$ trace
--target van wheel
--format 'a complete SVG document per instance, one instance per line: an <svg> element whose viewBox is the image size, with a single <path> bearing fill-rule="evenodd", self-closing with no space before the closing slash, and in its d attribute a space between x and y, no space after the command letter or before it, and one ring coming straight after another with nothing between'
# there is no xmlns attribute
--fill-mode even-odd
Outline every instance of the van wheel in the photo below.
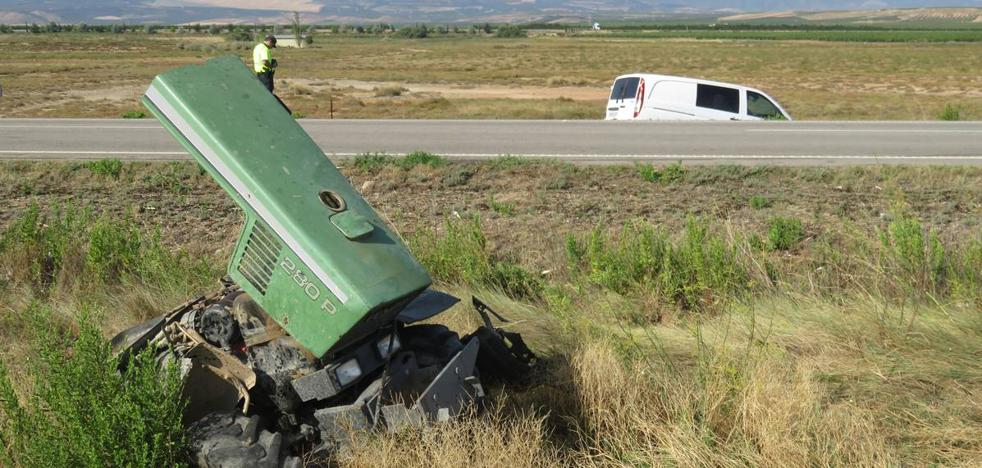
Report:
<svg viewBox="0 0 982 468"><path fill-rule="evenodd" d="M287 457L282 442L282 435L261 428L261 421L258 415L246 416L239 411L211 413L191 425L188 431L193 462L202 467L215 468L238 467L273 468L285 467L298 468L302 465L298 457Z"/></svg>

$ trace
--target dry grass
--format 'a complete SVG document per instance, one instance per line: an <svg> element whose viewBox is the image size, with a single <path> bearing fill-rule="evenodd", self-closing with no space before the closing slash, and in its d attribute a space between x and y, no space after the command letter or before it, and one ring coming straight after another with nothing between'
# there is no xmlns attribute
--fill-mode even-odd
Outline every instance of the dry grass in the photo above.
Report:
<svg viewBox="0 0 982 468"><path fill-rule="evenodd" d="M490 256L517 260L547 283L540 298L516 299L487 286L443 284L443 288L466 300L472 292L513 321L543 359L532 386L504 389L490 385L491 410L475 417L423 430L388 434L354 434L349 449L331 460L339 466L796 466L979 466L982 462L982 316L978 313L979 281L966 281L966 290L919 294L932 288L917 274L905 276L876 238L878 229L887 229L879 214L895 205L920 217L944 239L948 258L978 265L962 248L979 233L972 205L982 173L972 168L753 169L735 168L687 168L684 179L673 185L643 183L632 168L578 168L505 159L476 166L465 164L405 169L387 165L371 175L346 166L353 183L395 181L383 197L369 196L408 238L421 234L420 225L440 225L452 210L467 214L471 206L453 197L465 196L482 205L502 188L493 183L505 179L521 201L563 191L565 198L519 203L514 216L497 216L484 206ZM230 215L223 194L188 165L185 193L153 188L145 177L173 170L168 165L124 164L118 180L109 180L77 165L17 163L2 167L0 182L26 181L35 192L24 196L11 184L0 185L7 206L0 211L0 222L5 228L22 216L25 198L53 207L69 193L99 207L122 211L113 200L128 199L156 206L137 213L147 233L163 223L166 245L209 260L215 271L186 284L129 280L94 285L72 281L88 273L81 256L68 257L54 288L43 294L28 285L31 257L7 251L0 258L0 355L18 377L33 363L23 340L31 301L48 304L68 328L83 306L102 311L106 335L177 304L219 277L240 218ZM673 228L684 222L685 211L669 205L663 214L645 207L689 193L686 203L712 219L716 229L735 243L762 227L770 211L805 218L807 237L792 251L740 250L739 264L768 268L782 281L747 287L748 292L697 312L666 302L643 287L620 295L566 266L562 234L588 235L597 215L611 223L642 216ZM463 303L438 318L458 331L471 331L480 319ZM475 171L465 185L440 188L444 176L463 169ZM542 189L544 182L563 173L569 176L573 189ZM758 210L749 206L749 196L762 193L775 204ZM646 204L625 203L619 192L640 193ZM546 217L558 223L536 237ZM613 205L597 209L600 194ZM133 198L149 190L153 201ZM832 249L841 257L822 257Z"/></svg>
<svg viewBox="0 0 982 468"><path fill-rule="evenodd" d="M778 298L738 307L720 316L656 327L628 329L598 309L577 310L576 321L589 322L592 330L567 331L564 339L537 344L551 349L540 386L501 395L495 410L476 419L403 434L354 436L352 447L337 460L341 466L393 466L397 464L447 466L466 462L478 466L660 466L819 466L974 465L982 461L979 390L982 376L974 344L982 337L982 327L973 309L922 308L918 320L898 320L900 309L887 310L886 322L874 312L883 305L854 299L838 306L825 301ZM522 331L536 331L527 322Z"/></svg>
<svg viewBox="0 0 982 468"><path fill-rule="evenodd" d="M423 430L408 430L394 435L354 434L351 440L351 446L335 460L338 465L346 467L385 467L426 466L436 468L455 468L463 465L484 468L505 466L526 467L555 466L562 460L558 451L551 447L548 430L543 417L524 415L507 415L493 411L479 416L475 416Z"/></svg>
<svg viewBox="0 0 982 468"><path fill-rule="evenodd" d="M431 118L599 118L610 81L619 74L641 70L738 82L764 89L777 98L798 119L933 119L948 104L961 106L963 118L976 119L982 117L982 82L977 71L982 68L982 43L917 43L879 44L795 41L683 40L540 37L505 41L482 38L424 39L320 38L311 49L280 49L278 79L313 83L293 90L281 87L288 105L309 117L329 116L328 94L335 95L336 117ZM0 35L9 48L0 78L5 89L0 116L115 117L139 107L137 99L154 75L171 68L227 53L249 54L232 43L214 43L214 37L127 34L121 35ZM471 87L476 91L471 97L465 94L375 98L372 91L312 85L330 80L380 81L411 88L413 84ZM530 100L482 96L481 87L514 87L520 95L559 85L580 88L573 104L551 97Z"/></svg>

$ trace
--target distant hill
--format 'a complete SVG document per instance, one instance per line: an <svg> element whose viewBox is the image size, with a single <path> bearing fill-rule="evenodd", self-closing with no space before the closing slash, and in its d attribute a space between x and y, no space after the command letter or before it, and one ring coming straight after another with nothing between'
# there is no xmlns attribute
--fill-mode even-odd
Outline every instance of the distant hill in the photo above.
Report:
<svg viewBox="0 0 982 468"><path fill-rule="evenodd" d="M291 11L301 11L307 23L438 22L517 22L563 20L614 20L676 18L680 15L697 15L701 18L720 16L726 21L883 21L912 15L901 8L920 7L914 15L944 19L950 9L927 8L951 4L945 0L785 0L570 0L419 0L160 0L0 0L0 23L45 23L51 21L66 23L203 23L284 22ZM959 0L965 8L952 9L958 17L973 21L977 20L982 0ZM864 9L843 14L826 10ZM781 10L785 13L752 13ZM869 8L888 9L885 13Z"/></svg>
<svg viewBox="0 0 982 468"><path fill-rule="evenodd" d="M837 11L815 11L801 12L789 11L765 13L746 13L724 16L717 19L721 23L770 23L793 24L850 24L855 25L898 24L921 24L925 25L949 23L973 23L982 24L982 8L964 7L966 8L926 8Z"/></svg>

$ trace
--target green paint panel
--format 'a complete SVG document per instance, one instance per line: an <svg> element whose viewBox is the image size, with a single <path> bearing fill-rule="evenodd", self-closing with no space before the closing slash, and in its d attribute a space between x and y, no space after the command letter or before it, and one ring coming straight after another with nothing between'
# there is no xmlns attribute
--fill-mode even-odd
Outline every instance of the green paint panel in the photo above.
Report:
<svg viewBox="0 0 982 468"><path fill-rule="evenodd" d="M373 330L364 324L390 322L398 309L430 284L430 277L408 250L309 137L237 57L225 57L167 72L156 77L142 102L246 212L246 222L229 267L229 274L288 332L318 357ZM328 189L342 198L345 208L340 213L328 206L321 194Z"/></svg>

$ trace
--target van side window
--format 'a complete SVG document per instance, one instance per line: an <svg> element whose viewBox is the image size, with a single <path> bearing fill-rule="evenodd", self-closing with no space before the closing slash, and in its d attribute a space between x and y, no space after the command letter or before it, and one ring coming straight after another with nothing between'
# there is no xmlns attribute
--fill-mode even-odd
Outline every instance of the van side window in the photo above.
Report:
<svg viewBox="0 0 982 468"><path fill-rule="evenodd" d="M757 117L770 120L784 120L785 118L779 108L768 99L759 93L752 91L747 91L747 114L751 116Z"/></svg>
<svg viewBox="0 0 982 468"><path fill-rule="evenodd" d="M622 78L617 80L614 85L611 93L610 100L632 99L636 98L637 88L640 81L640 77L629 77L627 78Z"/></svg>
<svg viewBox="0 0 982 468"><path fill-rule="evenodd" d="M697 93L696 105L700 107L735 113L739 113L739 90L732 88L701 84L698 84Z"/></svg>

